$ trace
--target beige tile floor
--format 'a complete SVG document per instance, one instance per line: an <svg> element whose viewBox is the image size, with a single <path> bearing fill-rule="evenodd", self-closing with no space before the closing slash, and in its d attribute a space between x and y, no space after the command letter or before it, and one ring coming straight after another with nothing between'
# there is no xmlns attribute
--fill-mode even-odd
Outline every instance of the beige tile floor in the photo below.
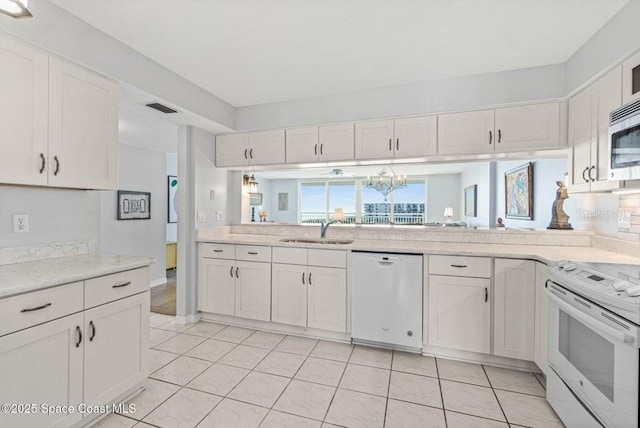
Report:
<svg viewBox="0 0 640 428"><path fill-rule="evenodd" d="M272 427L276 428L335 427L447 427L451 428L476 427L563 427L545 400L544 378L536 374L423 356L252 330L203 322L186 326L177 325L171 316L152 314L151 325L150 376L142 393L132 400L138 410L133 414L108 416L95 426L103 428L153 427L178 428Z"/></svg>

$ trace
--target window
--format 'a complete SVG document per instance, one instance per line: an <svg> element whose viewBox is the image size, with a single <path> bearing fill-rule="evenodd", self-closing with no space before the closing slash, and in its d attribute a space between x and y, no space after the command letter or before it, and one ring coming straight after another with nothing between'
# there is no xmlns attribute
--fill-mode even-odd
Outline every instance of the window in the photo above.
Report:
<svg viewBox="0 0 640 428"><path fill-rule="evenodd" d="M343 208L346 220L342 223L377 224L424 224L426 220L426 179L414 180L408 182L405 188L396 190L389 194L386 201L382 194L372 189L367 188L361 181L326 181L304 182L300 183L300 223L316 223L325 222L331 219L335 208Z"/></svg>

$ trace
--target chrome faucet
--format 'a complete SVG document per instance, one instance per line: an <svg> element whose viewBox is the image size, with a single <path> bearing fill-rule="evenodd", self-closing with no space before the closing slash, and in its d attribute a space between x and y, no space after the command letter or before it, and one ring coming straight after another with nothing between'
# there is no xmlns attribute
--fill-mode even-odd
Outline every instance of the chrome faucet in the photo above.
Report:
<svg viewBox="0 0 640 428"><path fill-rule="evenodd" d="M335 223L335 221L332 220L326 223L322 222L321 225L321 234L320 238L323 239L326 237L326 232L328 228L331 224Z"/></svg>

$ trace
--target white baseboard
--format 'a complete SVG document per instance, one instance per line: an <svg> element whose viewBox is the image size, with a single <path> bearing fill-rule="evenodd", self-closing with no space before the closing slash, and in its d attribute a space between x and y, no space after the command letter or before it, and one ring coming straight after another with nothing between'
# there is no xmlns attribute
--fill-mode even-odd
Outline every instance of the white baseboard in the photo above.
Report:
<svg viewBox="0 0 640 428"><path fill-rule="evenodd" d="M176 323L183 325L189 324L197 322L201 319L201 313L196 313L198 314L194 314L186 316L176 316L175 321L176 319Z"/></svg>
<svg viewBox="0 0 640 428"><path fill-rule="evenodd" d="M165 285L167 282L167 278L165 277L161 278L159 278L151 281L150 284L150 288L156 287L158 286Z"/></svg>

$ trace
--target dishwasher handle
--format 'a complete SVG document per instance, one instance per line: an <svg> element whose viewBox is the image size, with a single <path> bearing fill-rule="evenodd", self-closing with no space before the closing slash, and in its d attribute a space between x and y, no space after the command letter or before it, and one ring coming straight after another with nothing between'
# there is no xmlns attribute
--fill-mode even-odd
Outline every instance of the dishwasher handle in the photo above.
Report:
<svg viewBox="0 0 640 428"><path fill-rule="evenodd" d="M380 264L385 265L395 264L394 263L400 260L400 258L399 257L387 256L382 256L377 258L377 262Z"/></svg>

